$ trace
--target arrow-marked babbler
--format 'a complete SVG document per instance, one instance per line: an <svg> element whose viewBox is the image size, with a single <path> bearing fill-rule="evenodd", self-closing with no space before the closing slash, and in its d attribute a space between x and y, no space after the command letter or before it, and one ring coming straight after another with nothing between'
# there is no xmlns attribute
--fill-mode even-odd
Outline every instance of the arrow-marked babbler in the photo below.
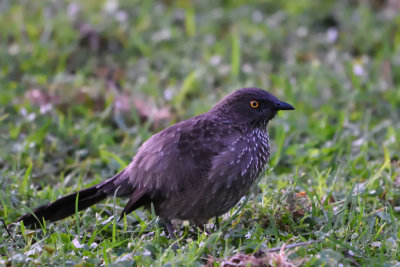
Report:
<svg viewBox="0 0 400 267"><path fill-rule="evenodd" d="M211 218L224 214L237 204L249 191L267 165L270 155L270 145L267 124L280 110L294 110L293 106L278 99L266 91L256 88L244 88L236 91L226 97L207 112L184 121L175 124L154 135L141 146L130 164L123 170L111 178L99 184L61 198L51 203L32 210L35 216L31 213L21 216L17 221L23 221L25 225L36 224L43 219L53 221L62 219L75 213L76 200L78 196L78 210L83 210L108 197L116 196L130 198L120 216L129 213L142 206L149 208L153 202L155 212L165 224L171 237L175 236L171 223L172 219L190 220L197 225L203 225Z"/></svg>

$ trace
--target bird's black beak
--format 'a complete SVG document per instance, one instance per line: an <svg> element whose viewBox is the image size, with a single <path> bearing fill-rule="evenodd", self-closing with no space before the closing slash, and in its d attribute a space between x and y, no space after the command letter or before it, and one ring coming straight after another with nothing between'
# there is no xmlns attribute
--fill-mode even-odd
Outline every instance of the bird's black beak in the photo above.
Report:
<svg viewBox="0 0 400 267"><path fill-rule="evenodd" d="M274 108L277 110L294 110L295 108L291 105L285 102L278 100L275 103Z"/></svg>

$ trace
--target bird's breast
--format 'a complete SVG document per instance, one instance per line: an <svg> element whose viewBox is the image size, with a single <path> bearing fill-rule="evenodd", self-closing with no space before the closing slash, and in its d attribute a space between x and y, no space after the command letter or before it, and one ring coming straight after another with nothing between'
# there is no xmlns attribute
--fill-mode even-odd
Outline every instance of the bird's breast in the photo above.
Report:
<svg viewBox="0 0 400 267"><path fill-rule="evenodd" d="M267 130L254 129L248 134L243 136L243 142L236 154L236 163L240 165L241 171L240 176L244 179L246 179L253 182L265 168L269 160L270 155L269 136Z"/></svg>
<svg viewBox="0 0 400 267"><path fill-rule="evenodd" d="M203 202L208 209L200 209L203 216L207 215L211 217L225 213L238 203L242 197L246 195L261 173L267 165L270 156L269 137L267 131L258 130L254 130L238 137L231 142L228 149L215 160L211 171L203 191L196 205L201 207Z"/></svg>
<svg viewBox="0 0 400 267"><path fill-rule="evenodd" d="M232 136L226 146L219 154L214 157L210 169L205 177L198 183L196 187L189 190L180 195L166 199L161 203L159 210L164 210L169 212L161 215L167 217L194 220L205 220L214 216L223 214L229 210L239 202L242 197L246 195L268 163L270 153L268 132L261 130L252 130L239 135ZM226 141L230 137L226 136Z"/></svg>

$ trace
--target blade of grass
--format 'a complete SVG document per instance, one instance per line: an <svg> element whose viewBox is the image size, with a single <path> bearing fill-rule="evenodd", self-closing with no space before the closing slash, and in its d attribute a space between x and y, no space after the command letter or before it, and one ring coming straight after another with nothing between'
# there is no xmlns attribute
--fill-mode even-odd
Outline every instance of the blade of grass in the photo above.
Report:
<svg viewBox="0 0 400 267"><path fill-rule="evenodd" d="M27 195L29 191L29 179L31 176L32 171L33 163L31 159L29 159L29 161L27 169L25 172L21 185L19 188L20 194L24 196L28 196Z"/></svg>
<svg viewBox="0 0 400 267"><path fill-rule="evenodd" d="M79 200L79 192L78 192L76 197L75 204L75 217L76 227L78 238L80 238L80 231L79 214L79 210L78 206Z"/></svg>
<svg viewBox="0 0 400 267"><path fill-rule="evenodd" d="M239 34L234 31L232 35L232 44L231 63L231 73L233 77L238 77L240 72L240 60L241 54L240 43L240 39Z"/></svg>
<svg viewBox="0 0 400 267"><path fill-rule="evenodd" d="M186 8L185 13L185 23L186 31L189 36L194 36L196 32L196 26L195 15L195 11L192 5L189 6L191 7Z"/></svg>

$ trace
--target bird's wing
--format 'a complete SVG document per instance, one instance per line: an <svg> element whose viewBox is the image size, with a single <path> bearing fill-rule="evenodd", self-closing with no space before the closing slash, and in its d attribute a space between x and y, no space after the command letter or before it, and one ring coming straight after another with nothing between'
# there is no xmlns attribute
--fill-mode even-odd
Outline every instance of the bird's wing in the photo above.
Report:
<svg viewBox="0 0 400 267"><path fill-rule="evenodd" d="M151 198L167 197L171 194L180 194L197 186L206 178L212 166L213 158L227 147L225 135L231 134L232 129L227 129L210 120L205 116L199 116L176 124L155 135L143 144L138 153L129 167L131 170L131 183L135 188L144 189Z"/></svg>

